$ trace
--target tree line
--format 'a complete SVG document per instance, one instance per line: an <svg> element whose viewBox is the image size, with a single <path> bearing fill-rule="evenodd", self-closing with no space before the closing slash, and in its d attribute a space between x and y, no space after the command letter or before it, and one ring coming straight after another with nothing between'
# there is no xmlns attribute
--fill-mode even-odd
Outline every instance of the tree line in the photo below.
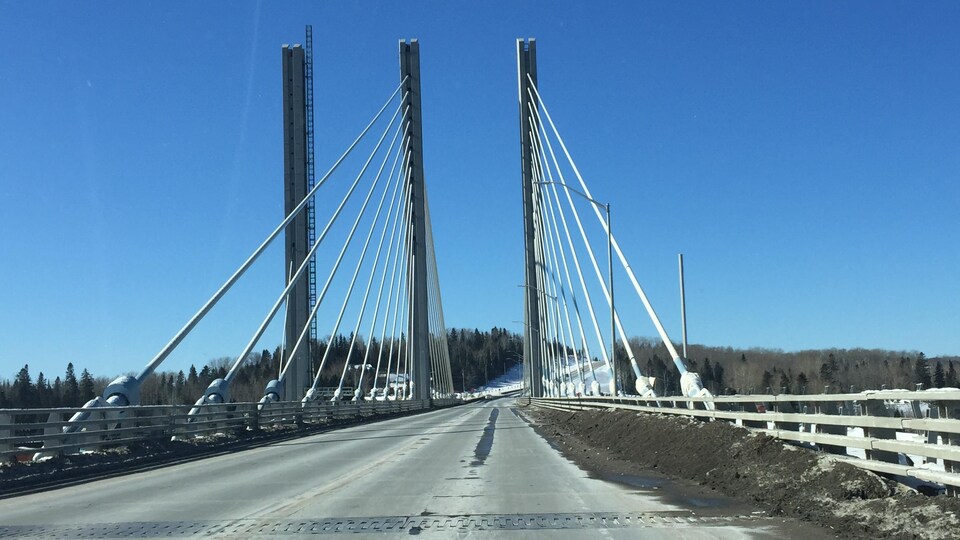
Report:
<svg viewBox="0 0 960 540"><path fill-rule="evenodd" d="M857 392L870 389L960 388L960 357L927 358L922 352L893 351L877 349L823 349L786 352L776 349L716 347L688 344L688 368L698 373L705 387L715 395L739 393L793 393L797 394ZM656 377L655 391L660 395L674 395L679 393L679 375L666 348L661 342L650 339L632 338L631 345L643 375ZM616 357L618 372L626 387L633 388L635 378L623 347L618 346Z"/></svg>
<svg viewBox="0 0 960 540"><path fill-rule="evenodd" d="M735 393L835 393L886 388L927 388L960 387L960 357L927 358L922 352L902 352L873 349L834 349L787 352L773 349L717 347L689 344L687 366L700 375L705 387L715 395ZM389 362L392 373L406 345L405 338L370 341L369 353L364 338L341 335L312 343L309 351L310 373L316 374L324 356L328 357L319 376L318 387L336 387L343 376L345 387L360 386L366 395L371 391L377 361L382 365L376 387L382 389L388 386L384 373ZM499 377L522 361L523 336L495 326L487 331L462 328L449 329L447 339L455 392L474 390ZM0 408L77 407L101 393L114 377L95 376L84 368L78 377L74 364L68 363L63 377L38 373L35 380L25 364L11 380L0 380ZM141 387L142 405L192 404L214 379L225 376L234 360L226 356L205 362L199 369L192 363L187 370L155 372ZM231 400L241 402L258 401L268 381L279 375L280 347L251 354L239 369L231 387ZM642 375L656 377L654 388L658 395L679 394L679 375L664 345L656 340L632 337L631 345ZM634 389L635 378L624 347L617 345L615 359L623 388Z"/></svg>
<svg viewBox="0 0 960 540"><path fill-rule="evenodd" d="M388 363L395 374L397 362L406 346L406 337L383 340L371 339L368 352L366 339L350 334L312 342L308 352L309 372L315 375L323 362L318 381L318 387L337 387L343 377L344 387L355 388L359 385L367 395L373 387L377 361L382 365L376 387L382 389L388 386L385 374ZM453 329L448 331L448 340L455 391L460 392L465 388L476 388L495 378L520 361L522 346L522 337L499 327L488 331ZM24 365L11 381L0 379L0 408L79 407L102 392L115 377L94 376L85 368L78 377L73 363L68 363L63 377L58 375L51 381L49 375L39 372L34 380L28 365ZM224 377L233 363L233 358L221 357L210 360L198 368L192 363L187 370L155 372L146 379L141 388L141 405L184 405L194 403L213 380ZM267 383L279 375L281 348L252 353L238 370L231 384L231 401L244 402L259 401ZM349 356L350 368L343 370ZM360 369L366 360L367 370Z"/></svg>

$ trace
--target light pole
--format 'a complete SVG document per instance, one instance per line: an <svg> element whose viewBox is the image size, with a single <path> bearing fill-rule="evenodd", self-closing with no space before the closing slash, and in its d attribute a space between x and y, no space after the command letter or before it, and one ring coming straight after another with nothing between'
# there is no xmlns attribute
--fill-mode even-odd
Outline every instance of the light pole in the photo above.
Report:
<svg viewBox="0 0 960 540"><path fill-rule="evenodd" d="M679 270L680 295L681 311L682 341L683 358L687 358L687 331L685 305L684 267L683 260L683 253L678 254Z"/></svg>
<svg viewBox="0 0 960 540"><path fill-rule="evenodd" d="M583 193L561 182L551 181L534 181L533 184L546 185L559 185L585 199L594 205L603 208L606 212L606 216L608 263L608 272L610 308L610 325L611 335L610 362L612 394L616 397L617 373L615 359L615 341L616 337L615 324L615 313L612 248L611 208L609 203L603 203L594 199Z"/></svg>

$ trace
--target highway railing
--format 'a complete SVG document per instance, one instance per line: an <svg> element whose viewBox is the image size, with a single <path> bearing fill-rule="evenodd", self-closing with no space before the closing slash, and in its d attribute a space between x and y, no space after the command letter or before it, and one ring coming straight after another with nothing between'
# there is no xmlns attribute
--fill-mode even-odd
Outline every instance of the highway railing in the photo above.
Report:
<svg viewBox="0 0 960 540"><path fill-rule="evenodd" d="M481 393L485 395L504 395L508 394L515 393L522 391L524 387L522 382L518 382L518 383L495 388L490 388L486 389Z"/></svg>
<svg viewBox="0 0 960 540"><path fill-rule="evenodd" d="M240 430L252 430L295 425L320 425L346 420L353 420L418 411L434 407L444 407L458 404L457 400L444 399L428 401L415 400L342 402L316 401L304 405L299 402L243 403L200 405L199 414L188 415L194 405L162 406L105 407L91 410L87 420L69 421L80 408L0 409L0 461L31 459L38 451L44 456L58 455L100 450L106 447L119 446L147 440L200 437Z"/></svg>
<svg viewBox="0 0 960 540"><path fill-rule="evenodd" d="M876 472L945 485L948 494L960 496L960 390L938 391L916 391L883 390L844 394L800 395L741 395L704 398L666 397L655 398L625 397L529 398L532 404L559 410L616 409L726 421L782 440L809 446L834 454L840 459L862 468Z"/></svg>

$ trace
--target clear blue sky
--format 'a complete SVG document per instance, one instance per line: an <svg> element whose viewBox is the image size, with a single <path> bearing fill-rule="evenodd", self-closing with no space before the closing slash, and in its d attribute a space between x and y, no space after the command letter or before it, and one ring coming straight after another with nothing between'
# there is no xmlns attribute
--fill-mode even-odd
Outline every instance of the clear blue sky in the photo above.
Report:
<svg viewBox="0 0 960 540"><path fill-rule="evenodd" d="M12 377L21 365L59 375L69 360L103 376L140 369L278 222L282 215L280 46L302 41L304 24L314 24L317 73L317 143L321 169L345 147L397 83L397 39L421 39L425 160L448 326L521 328L522 243L514 39L537 37L541 91L596 198L613 201L617 236L672 336L679 339L675 253L686 253L690 341L718 345L784 348L875 347L960 355L960 5L952 2L808 2L800 4L761 2L32 2L0 2L0 377ZM238 288L162 368L175 370L216 357L238 354L282 285L282 254L272 249ZM629 334L651 336L655 332L620 273L617 278ZM273 327L265 345L275 347L280 332Z"/></svg>

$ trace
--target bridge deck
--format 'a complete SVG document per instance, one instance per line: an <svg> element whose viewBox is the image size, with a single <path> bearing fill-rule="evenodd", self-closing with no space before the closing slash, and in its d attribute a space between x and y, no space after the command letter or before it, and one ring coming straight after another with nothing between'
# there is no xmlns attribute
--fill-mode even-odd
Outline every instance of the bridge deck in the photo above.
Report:
<svg viewBox="0 0 960 540"><path fill-rule="evenodd" d="M743 507L687 508L645 492L594 479L565 459L511 410L512 400L501 399L341 430L213 458L0 501L0 537L48 536L69 537L143 537L204 535L238 537L265 534L285 536L366 532L408 534L433 533L446 538L455 531L482 538L523 537L523 531L536 531L537 537L572 538L599 536L618 538L714 538L801 537L795 526L786 531L780 521L759 517Z"/></svg>

